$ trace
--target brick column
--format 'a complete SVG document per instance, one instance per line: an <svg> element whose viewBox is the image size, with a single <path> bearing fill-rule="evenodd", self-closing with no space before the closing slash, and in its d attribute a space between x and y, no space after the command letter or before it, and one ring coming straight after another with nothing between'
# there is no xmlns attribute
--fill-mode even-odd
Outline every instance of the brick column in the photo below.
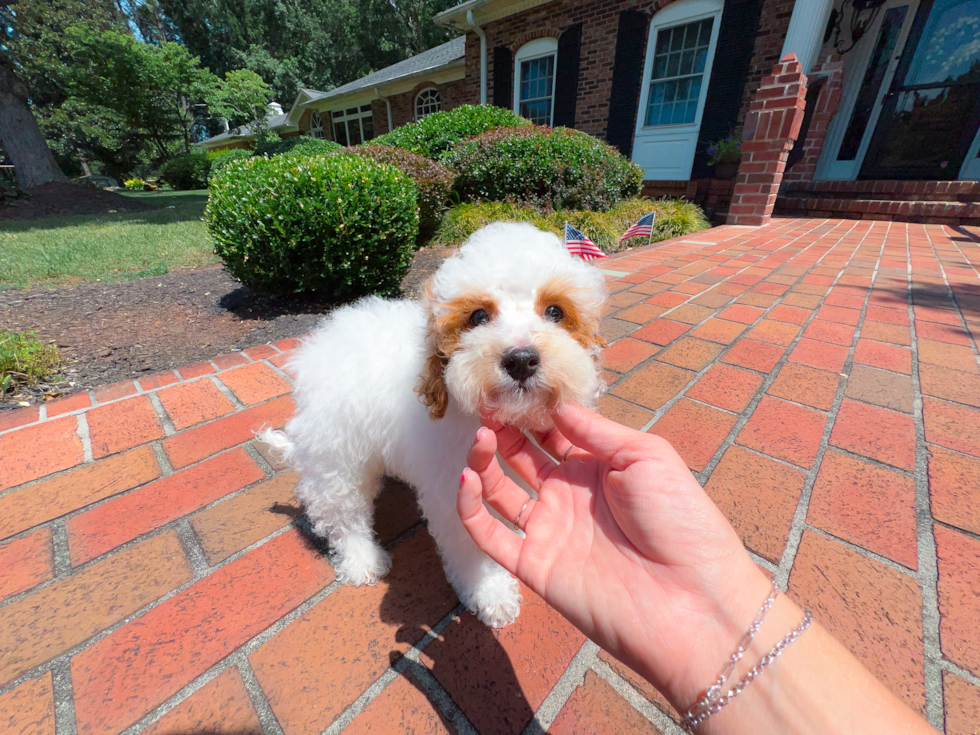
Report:
<svg viewBox="0 0 980 735"><path fill-rule="evenodd" d="M799 133L805 108L806 79L794 54L787 54L773 68L772 74L764 79L749 108L742 136L742 157L726 224L759 226L766 224L771 217L788 155Z"/></svg>
<svg viewBox="0 0 980 735"><path fill-rule="evenodd" d="M819 93L810 121L803 147L803 157L784 174L783 182L808 182L814 180L818 162L830 124L838 109L842 94L844 63L836 53L829 53L821 60L814 64L808 77L811 93L813 81L818 77L824 77L826 81Z"/></svg>

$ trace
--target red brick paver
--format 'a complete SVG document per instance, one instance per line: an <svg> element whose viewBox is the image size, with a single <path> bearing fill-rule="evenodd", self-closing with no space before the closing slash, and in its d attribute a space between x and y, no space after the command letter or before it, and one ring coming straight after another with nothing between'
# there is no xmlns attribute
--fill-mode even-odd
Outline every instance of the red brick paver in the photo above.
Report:
<svg viewBox="0 0 980 735"><path fill-rule="evenodd" d="M0 415L0 728L6 733L54 733L57 710L60 729L88 735L132 732L257 734L274 720L287 735L325 731L453 733L464 720L478 732L523 732L534 715L545 732L678 732L676 712L648 682L590 644L529 590L515 625L490 631L458 606L409 488L389 481L377 502L375 530L394 558L392 573L375 587L337 587L323 545L309 539L294 488L298 477L253 436L258 429L283 425L294 410L287 364L300 341L284 340ZM758 228L719 228L616 255L601 262L612 295L605 309L602 413L637 429L662 434L673 443L758 561L897 694L949 735L980 732L980 539L980 352L980 238L975 230L886 222L786 219Z"/></svg>

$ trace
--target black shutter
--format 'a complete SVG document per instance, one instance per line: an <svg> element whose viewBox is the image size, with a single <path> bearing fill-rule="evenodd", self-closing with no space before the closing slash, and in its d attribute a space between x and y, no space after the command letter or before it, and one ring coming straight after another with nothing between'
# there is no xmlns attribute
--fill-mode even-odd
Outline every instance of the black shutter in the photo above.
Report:
<svg viewBox="0 0 980 735"><path fill-rule="evenodd" d="M610 96L606 138L610 144L618 148L623 155L629 157L632 149L636 110L639 96L644 59L644 49L649 19L645 13L633 9L620 12L617 36Z"/></svg>
<svg viewBox="0 0 980 735"><path fill-rule="evenodd" d="M726 137L735 128L754 46L763 0L729 0L725 4L721 19L717 43L692 170L692 178L707 178L713 176L713 167L707 165L709 156L705 150L709 143Z"/></svg>
<svg viewBox="0 0 980 735"><path fill-rule="evenodd" d="M579 74L582 31L582 23L567 28L558 39L557 61L555 77L555 104L553 118L553 126L574 127L576 110Z"/></svg>
<svg viewBox="0 0 980 735"><path fill-rule="evenodd" d="M507 109L512 109L512 101L513 57L509 48L505 46L496 46L494 50L493 61L494 65L493 72L493 105Z"/></svg>

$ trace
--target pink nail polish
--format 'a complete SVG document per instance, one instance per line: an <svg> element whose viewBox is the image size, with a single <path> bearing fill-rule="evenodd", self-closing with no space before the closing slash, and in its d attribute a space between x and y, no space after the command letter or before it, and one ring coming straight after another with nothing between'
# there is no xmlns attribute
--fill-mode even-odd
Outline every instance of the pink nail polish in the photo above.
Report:
<svg viewBox="0 0 980 735"><path fill-rule="evenodd" d="M460 486L462 486L465 482L466 478L466 474L465 470L464 470L461 476L460 481Z"/></svg>

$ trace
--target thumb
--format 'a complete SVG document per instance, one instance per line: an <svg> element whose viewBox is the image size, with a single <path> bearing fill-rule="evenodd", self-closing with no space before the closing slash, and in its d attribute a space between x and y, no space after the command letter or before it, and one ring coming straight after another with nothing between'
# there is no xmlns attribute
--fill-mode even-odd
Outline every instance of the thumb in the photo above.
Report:
<svg viewBox="0 0 980 735"><path fill-rule="evenodd" d="M645 456L643 449L650 439L646 434L629 428L603 417L591 410L577 404L569 403L562 407L559 413L553 414L554 423L561 433L575 446L590 452L597 457L617 465L617 458L627 464L638 455Z"/></svg>

